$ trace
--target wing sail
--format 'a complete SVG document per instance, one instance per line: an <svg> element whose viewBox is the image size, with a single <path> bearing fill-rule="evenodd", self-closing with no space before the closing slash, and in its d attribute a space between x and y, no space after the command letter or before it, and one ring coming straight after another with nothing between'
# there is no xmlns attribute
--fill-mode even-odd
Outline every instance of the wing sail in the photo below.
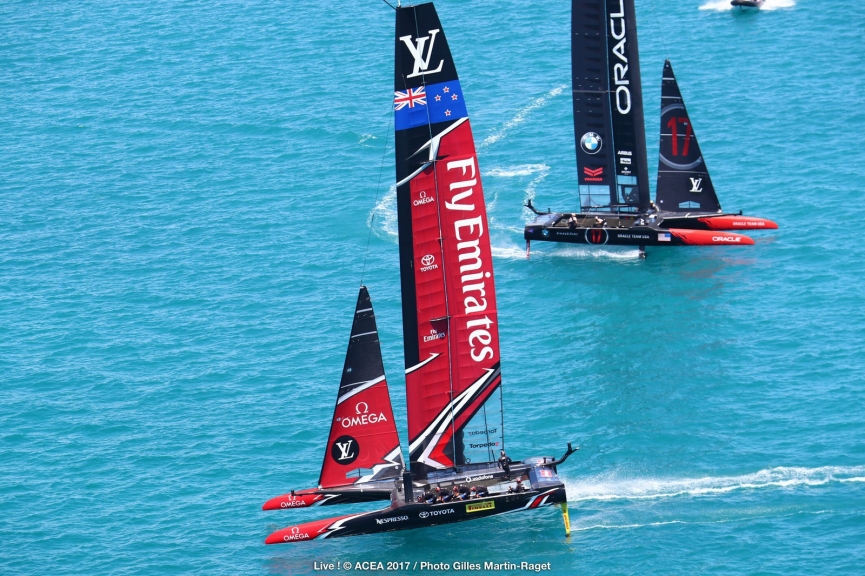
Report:
<svg viewBox="0 0 865 576"><path fill-rule="evenodd" d="M495 450L502 447L503 439L496 300L486 211L475 146L457 72L439 19L432 3L397 9L394 103L398 210L410 460L412 472L419 475L472 462L488 462L496 459Z"/></svg>
<svg viewBox="0 0 865 576"><path fill-rule="evenodd" d="M633 0L572 0L572 75L574 118L579 188L582 208L586 210L611 209L634 211L648 208L650 204L642 94L637 39L636 18Z"/></svg>

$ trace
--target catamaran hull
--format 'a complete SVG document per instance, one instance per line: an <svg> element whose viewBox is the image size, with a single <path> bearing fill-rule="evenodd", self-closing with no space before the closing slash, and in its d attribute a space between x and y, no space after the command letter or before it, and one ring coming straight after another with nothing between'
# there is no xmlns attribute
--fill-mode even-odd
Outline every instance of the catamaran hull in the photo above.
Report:
<svg viewBox="0 0 865 576"><path fill-rule="evenodd" d="M664 229L646 226L634 226L630 228L572 228L556 226L530 225L525 228L524 237L527 241L542 241L597 245L650 246L688 246L753 245L754 241L750 237L736 233L701 230L673 229Z"/></svg>
<svg viewBox="0 0 865 576"><path fill-rule="evenodd" d="M658 227L665 228L720 231L747 230L764 230L777 229L778 225L770 220L757 217L750 217L732 214L705 216L701 215L689 216L667 216L663 215Z"/></svg>
<svg viewBox="0 0 865 576"><path fill-rule="evenodd" d="M288 543L420 528L477 519L505 513L532 509L566 502L565 486L560 485L521 493L496 495L484 498L437 504L414 503L391 507L375 511L314 521L287 527L273 533L265 539L265 544Z"/></svg>

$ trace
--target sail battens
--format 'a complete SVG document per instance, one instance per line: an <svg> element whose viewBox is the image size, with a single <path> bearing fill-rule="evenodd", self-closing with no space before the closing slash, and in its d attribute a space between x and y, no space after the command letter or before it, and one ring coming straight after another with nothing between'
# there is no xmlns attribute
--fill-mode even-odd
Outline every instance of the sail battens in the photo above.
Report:
<svg viewBox="0 0 865 576"><path fill-rule="evenodd" d="M420 167L408 176L401 181L397 182L396 187L398 188L406 183L415 177L426 169L430 164L426 163Z"/></svg>
<svg viewBox="0 0 865 576"><path fill-rule="evenodd" d="M353 334L352 333L351 338L355 338L372 334L376 334L378 332L376 331L369 331L371 332L366 332L357 334Z"/></svg>
<svg viewBox="0 0 865 576"><path fill-rule="evenodd" d="M419 369L427 364L436 358L441 354L431 354L429 358L405 370L405 374L409 374L414 371Z"/></svg>
<svg viewBox="0 0 865 576"><path fill-rule="evenodd" d="M372 308L365 308L367 309L358 310L354 313L357 314L372 311Z"/></svg>
<svg viewBox="0 0 865 576"><path fill-rule="evenodd" d="M378 378L367 382L362 382L352 385L346 385L345 388L352 387L350 391L340 396L337 402L339 404L365 390L381 382L385 381L385 377L382 376Z"/></svg>

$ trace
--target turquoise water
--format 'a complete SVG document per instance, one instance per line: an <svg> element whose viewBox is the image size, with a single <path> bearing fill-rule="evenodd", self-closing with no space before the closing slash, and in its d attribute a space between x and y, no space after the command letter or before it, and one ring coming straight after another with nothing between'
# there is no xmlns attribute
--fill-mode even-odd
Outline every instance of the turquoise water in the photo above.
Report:
<svg viewBox="0 0 865 576"><path fill-rule="evenodd" d="M438 3L472 115L491 219L500 312L507 442L512 457L562 453L568 440L582 447L560 470L567 480L574 533L567 541L555 508L432 529L287 546L263 546L266 534L296 521L344 513L345 507L267 514L259 508L268 497L315 484L361 275L374 300L398 424L405 430L390 119L393 13L383 2L311 3L293 2L77 3L6 2L0 8L0 471L0 573L15 574L313 574L313 561L550 562L553 574L861 574L865 565L865 237L859 224L865 150L864 3L769 0L774 10L738 15L714 1L637 0L651 163L656 164L660 76L664 58L671 58L723 206L776 220L781 229L758 233L756 247L651 249L645 261L635 252L536 244L528 262L523 256L524 199L557 209L576 208L569 82L569 2L446 0Z"/></svg>

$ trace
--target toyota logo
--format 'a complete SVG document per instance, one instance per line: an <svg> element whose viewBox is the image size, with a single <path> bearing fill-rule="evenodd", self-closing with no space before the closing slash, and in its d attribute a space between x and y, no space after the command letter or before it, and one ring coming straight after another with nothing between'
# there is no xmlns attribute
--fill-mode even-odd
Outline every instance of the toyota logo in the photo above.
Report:
<svg viewBox="0 0 865 576"><path fill-rule="evenodd" d="M422 257L421 262L423 266L428 266L432 265L435 261L435 259L433 255L429 254Z"/></svg>
<svg viewBox="0 0 865 576"><path fill-rule="evenodd" d="M425 519L429 517L429 512L423 511L419 513L419 517L423 519Z"/></svg>

